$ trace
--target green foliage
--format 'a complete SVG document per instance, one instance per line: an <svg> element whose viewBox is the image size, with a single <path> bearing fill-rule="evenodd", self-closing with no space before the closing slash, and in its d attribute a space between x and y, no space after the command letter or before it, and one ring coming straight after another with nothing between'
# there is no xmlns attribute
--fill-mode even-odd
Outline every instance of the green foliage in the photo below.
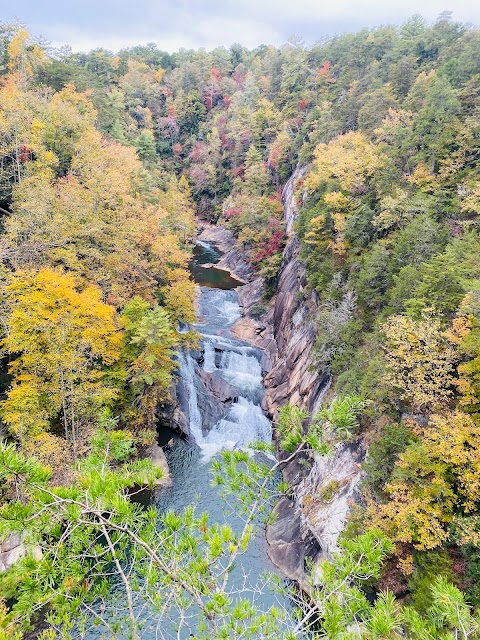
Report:
<svg viewBox="0 0 480 640"><path fill-rule="evenodd" d="M294 405L287 404L282 406L279 412L277 426L277 432L280 438L280 444L281 448L290 453L294 452L303 440L304 434L303 429L303 425L309 414L304 410L300 409Z"/></svg>
<svg viewBox="0 0 480 640"><path fill-rule="evenodd" d="M362 466L366 474L364 484L378 495L382 496L383 489L390 479L395 463L398 459L398 457L415 439L410 428L406 425L402 423L396 424L389 423L383 428L379 438L369 446L367 458Z"/></svg>
<svg viewBox="0 0 480 640"><path fill-rule="evenodd" d="M280 408L277 421L277 432L279 436L280 448L289 453L293 453L297 450L303 448L304 445L320 455L328 455L331 449L330 445L324 436L324 428L322 422L315 417L307 422L309 415L307 411L289 403Z"/></svg>
<svg viewBox="0 0 480 640"><path fill-rule="evenodd" d="M408 583L408 587L412 593L411 603L415 610L424 615L432 605L434 596L432 585L441 577L451 583L456 583L456 578L453 568L453 561L447 551L426 551L422 553L415 553L414 560L415 569Z"/></svg>
<svg viewBox="0 0 480 640"><path fill-rule="evenodd" d="M361 397L356 395L344 395L335 397L327 408L322 409L319 413L319 417L326 422L326 427L332 430L340 439L347 439L351 438L359 427L359 418L367 405L367 401Z"/></svg>

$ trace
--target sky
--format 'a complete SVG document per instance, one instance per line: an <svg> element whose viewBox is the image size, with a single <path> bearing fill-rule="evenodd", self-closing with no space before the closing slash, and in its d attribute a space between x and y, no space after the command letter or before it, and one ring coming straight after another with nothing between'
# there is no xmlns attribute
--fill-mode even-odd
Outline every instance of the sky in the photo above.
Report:
<svg viewBox="0 0 480 640"><path fill-rule="evenodd" d="M237 42L251 48L264 44L281 45L294 35L299 37L307 44L312 44L326 36L383 24L399 24L418 12L430 22L435 20L442 11L453 10L453 20L480 25L480 0L321 0L0 0L0 21L9 22L17 19L26 24L33 36L42 36L55 46L70 45L74 51L85 51L99 47L117 51L124 47L155 42L160 49L171 52L183 48L204 48L210 50L218 46L228 46Z"/></svg>

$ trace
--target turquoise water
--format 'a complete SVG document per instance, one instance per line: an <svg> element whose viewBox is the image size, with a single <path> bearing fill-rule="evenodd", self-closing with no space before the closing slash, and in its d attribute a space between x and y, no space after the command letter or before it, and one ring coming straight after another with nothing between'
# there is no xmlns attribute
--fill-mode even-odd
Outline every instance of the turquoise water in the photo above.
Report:
<svg viewBox="0 0 480 640"><path fill-rule="evenodd" d="M231 276L229 272L215 267L205 267L204 264L215 264L219 261L221 254L212 244L202 241L198 241L193 251L193 255L191 265L191 271L194 277L195 281L199 286L229 290L244 284Z"/></svg>

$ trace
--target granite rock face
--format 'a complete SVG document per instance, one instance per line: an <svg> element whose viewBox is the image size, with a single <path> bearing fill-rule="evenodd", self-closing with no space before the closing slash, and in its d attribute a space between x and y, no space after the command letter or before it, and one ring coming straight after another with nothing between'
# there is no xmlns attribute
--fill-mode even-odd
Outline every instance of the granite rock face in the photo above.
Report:
<svg viewBox="0 0 480 640"><path fill-rule="evenodd" d="M330 381L329 372L316 364L313 350L317 334L318 299L315 293L308 289L306 271L299 257L300 249L299 242L293 230L298 213L295 186L306 173L301 167L295 171L283 190L284 217L289 238L285 249L273 305L262 320L267 328L258 337L258 326L253 329L257 336L256 344L266 350L271 366L265 378L267 411L275 418L279 408L286 403L292 403L314 414L319 408ZM270 545L269 554L272 561L287 577L294 579L305 588L305 567L307 558L314 563L331 556L336 550L338 538L345 525L348 514L357 497L357 487L361 477L360 463L362 456L360 446L355 445L340 445L329 458L302 456L288 463L283 470L284 478L291 488L291 497L284 497L275 508L275 522L267 527L267 539ZM247 328L244 322L244 333Z"/></svg>
<svg viewBox="0 0 480 640"><path fill-rule="evenodd" d="M317 333L316 318L318 311L318 300L314 292L308 290L306 272L299 258L300 247L298 239L292 229L298 214L295 186L305 173L305 168L298 168L285 185L283 192L284 216L287 230L290 234L284 254L275 296L272 319L272 331L276 346L276 353L273 359L273 365L265 380L267 391L267 408L274 417L279 407L288 402L306 409L311 412L318 408L323 390L328 382L329 374L315 365L313 350Z"/></svg>

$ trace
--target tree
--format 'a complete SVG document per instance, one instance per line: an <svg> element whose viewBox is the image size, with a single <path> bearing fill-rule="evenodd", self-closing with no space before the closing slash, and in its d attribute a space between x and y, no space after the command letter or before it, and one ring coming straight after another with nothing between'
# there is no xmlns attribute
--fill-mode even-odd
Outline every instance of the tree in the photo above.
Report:
<svg viewBox="0 0 480 640"><path fill-rule="evenodd" d="M0 575L2 595L16 599L8 611L0 616L1 629L4 634L27 629L40 605L47 609L45 639L60 635L69 639L89 631L89 623L112 640L128 635L138 640L143 627L161 617L162 626L156 630L165 638L194 633L197 639L246 638L253 640L292 639L307 631L314 637L351 637L357 640L416 640L460 634L474 638L479 626L459 590L439 577L432 586L432 604L423 619L412 607L401 607L390 593L380 593L371 604L364 593L379 578L383 562L392 550L392 544L378 529L341 542L339 552L321 562L309 586L308 603L291 594L298 606L296 619L274 606L263 609L250 599L247 585L240 590L231 580L233 563L247 546L251 535L254 515L259 513L263 491L278 467L271 469L250 459L247 452L226 452L216 472L242 503L242 491L238 492L238 477L245 477L245 489L256 487L255 504L243 504L249 513L244 528L237 534L228 525L210 524L205 514L198 516L190 506L182 514L167 510L161 517L161 529L156 528L157 511L137 508L128 498L128 488L138 481L154 482L159 476L147 462L124 463L125 452L131 447L131 434L117 430L108 419L92 444L92 454L80 465L77 485L61 489L47 486L49 473L36 462L26 459L10 445L0 444L0 485L3 492L9 492L9 499L0 511L0 530L11 531L26 525L30 542L42 544L42 556L26 555L5 575ZM247 467L252 475L244 475Z"/></svg>
<svg viewBox="0 0 480 640"><path fill-rule="evenodd" d="M446 335L441 331L439 321L426 315L419 322L405 316L392 316L383 326L385 337L385 353L387 368L386 382L408 403L416 410L445 406L452 397L454 381L453 374L454 370L453 366L458 358Z"/></svg>
<svg viewBox="0 0 480 640"><path fill-rule="evenodd" d="M261 155L259 151L252 145L247 154L245 162L245 172L244 181L241 188L244 193L254 196L262 196L267 190L270 180Z"/></svg>
<svg viewBox="0 0 480 640"><path fill-rule="evenodd" d="M135 140L135 146L137 150L139 156L142 161L147 162L153 162L156 157L156 145L153 133L149 130L143 130Z"/></svg>
<svg viewBox="0 0 480 640"><path fill-rule="evenodd" d="M136 413L140 415L141 422L151 429L155 427L156 413L159 403L168 401L170 389L173 382L173 374L176 364L174 358L180 339L166 310L158 306L151 308L147 302L138 297L134 297L125 306L122 313L125 329L125 345L123 357L127 371L127 383L129 387L127 398L131 398L131 402L136 408Z"/></svg>
<svg viewBox="0 0 480 640"><path fill-rule="evenodd" d="M380 526L390 538L396 542L412 544L418 549L432 549L443 545L450 538L453 523L457 528L460 540L464 543L477 539L476 520L474 516L480 500L480 450L479 443L480 429L469 416L460 411L443 415L432 415L426 427L413 426L414 434L418 439L399 455L391 480L384 488L390 500L385 504L372 507L370 511L373 526Z"/></svg>
<svg viewBox="0 0 480 640"><path fill-rule="evenodd" d="M352 131L337 137L327 144L319 144L316 148L314 154L315 158L313 166L305 182L307 189L313 191L323 185L330 184L352 195L357 195L365 192L368 187L368 183L382 164L383 158L379 150L361 133Z"/></svg>
<svg viewBox="0 0 480 640"><path fill-rule="evenodd" d="M114 363L120 355L122 336L114 308L103 303L101 291L95 286L80 288L72 275L49 269L43 269L37 272L17 272L6 289L9 308L7 322L7 333L2 345L12 356L9 368L13 383L2 406L2 416L13 434L22 441L51 427L58 416L62 422L65 438L71 443L75 456L79 450L79 438L100 407L108 405L116 393L106 382L103 367Z"/></svg>

